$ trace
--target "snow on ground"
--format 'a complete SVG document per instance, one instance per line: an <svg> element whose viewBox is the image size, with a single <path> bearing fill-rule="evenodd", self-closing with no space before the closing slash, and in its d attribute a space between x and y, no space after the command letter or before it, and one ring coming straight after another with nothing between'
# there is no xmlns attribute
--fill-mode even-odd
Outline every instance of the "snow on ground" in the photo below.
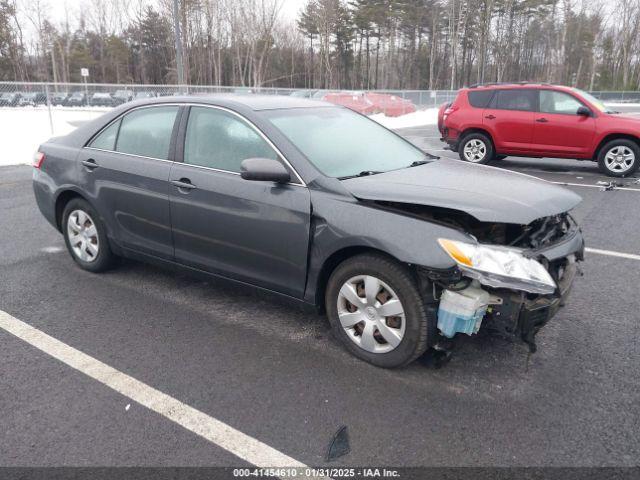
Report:
<svg viewBox="0 0 640 480"><path fill-rule="evenodd" d="M437 124L438 111L437 107L424 110L419 110L415 112L396 117L387 117L382 113L371 115L370 118L390 129L396 129L414 127Z"/></svg>
<svg viewBox="0 0 640 480"><path fill-rule="evenodd" d="M640 103L626 103L622 102L620 103L610 102L604 101L606 102L602 102L607 106L616 107L640 107Z"/></svg>
<svg viewBox="0 0 640 480"><path fill-rule="evenodd" d="M39 145L43 143L51 137L64 135L70 132L82 123L94 119L109 109L102 108L78 108L52 107L53 132L52 134L47 107L1 107L0 112L0 137L2 148L0 155L0 166L20 164L30 164Z"/></svg>

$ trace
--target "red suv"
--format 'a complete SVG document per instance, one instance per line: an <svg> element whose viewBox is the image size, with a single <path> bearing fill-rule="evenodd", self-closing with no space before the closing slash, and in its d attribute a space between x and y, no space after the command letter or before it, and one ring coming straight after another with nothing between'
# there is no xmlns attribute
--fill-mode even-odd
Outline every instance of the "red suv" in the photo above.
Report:
<svg viewBox="0 0 640 480"><path fill-rule="evenodd" d="M443 139L454 151L458 151L461 159L475 163L486 163L492 160L512 156L567 158L597 161L602 172L610 176L620 177L629 176L640 167L640 119L610 111L597 99L586 92L573 88L543 84L490 84L461 89L453 103L441 106L437 123Z"/></svg>

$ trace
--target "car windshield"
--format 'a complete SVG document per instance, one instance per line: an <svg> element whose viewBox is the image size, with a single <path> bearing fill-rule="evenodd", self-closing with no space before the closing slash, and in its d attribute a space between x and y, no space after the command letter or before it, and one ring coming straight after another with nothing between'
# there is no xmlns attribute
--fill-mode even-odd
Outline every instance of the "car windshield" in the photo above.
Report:
<svg viewBox="0 0 640 480"><path fill-rule="evenodd" d="M404 168L425 160L425 153L405 140L375 122L345 108L335 107L321 107L317 108L286 109L260 112L295 145L306 157L313 164L324 174L330 177L343 178L367 174L371 174Z"/></svg>
<svg viewBox="0 0 640 480"><path fill-rule="evenodd" d="M580 95L594 106L601 111L606 112L610 110L603 104L601 100L598 99L592 95L582 90L575 88L572 89Z"/></svg>

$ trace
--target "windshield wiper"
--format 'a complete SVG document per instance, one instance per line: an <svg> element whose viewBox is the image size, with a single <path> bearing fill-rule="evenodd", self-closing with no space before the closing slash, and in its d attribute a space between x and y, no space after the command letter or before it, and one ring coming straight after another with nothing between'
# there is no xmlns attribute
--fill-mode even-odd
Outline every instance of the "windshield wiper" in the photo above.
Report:
<svg viewBox="0 0 640 480"><path fill-rule="evenodd" d="M368 176L378 174L384 172L380 171L366 170L354 175L339 177L339 180L343 180L352 178Z"/></svg>
<svg viewBox="0 0 640 480"><path fill-rule="evenodd" d="M414 167L426 164L427 163L431 163L427 160L419 160L411 163L407 168L412 167Z"/></svg>

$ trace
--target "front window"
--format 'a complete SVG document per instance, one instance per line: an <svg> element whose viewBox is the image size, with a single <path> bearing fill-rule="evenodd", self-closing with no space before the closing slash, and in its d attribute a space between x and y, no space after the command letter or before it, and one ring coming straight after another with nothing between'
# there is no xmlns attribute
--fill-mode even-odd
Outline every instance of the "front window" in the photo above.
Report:
<svg viewBox="0 0 640 480"><path fill-rule="evenodd" d="M575 115L580 107L585 106L571 95L563 92L550 90L540 90L540 112L556 114L570 114Z"/></svg>
<svg viewBox="0 0 640 480"><path fill-rule="evenodd" d="M576 92L600 111L604 112L608 111L607 107L603 104L601 100L598 99L592 95L582 90L575 88L571 89Z"/></svg>
<svg viewBox="0 0 640 480"><path fill-rule="evenodd" d="M326 176L339 178L359 175L363 172L383 172L403 168L425 159L425 154L414 146L375 122L347 109L336 107L289 109L265 111L260 112L293 143L308 160Z"/></svg>
<svg viewBox="0 0 640 480"><path fill-rule="evenodd" d="M243 160L251 158L266 158L278 160L278 155L260 135L248 124L234 115L223 110L206 107L191 107L186 131L184 151L184 163L237 173L241 172L241 164Z"/></svg>

